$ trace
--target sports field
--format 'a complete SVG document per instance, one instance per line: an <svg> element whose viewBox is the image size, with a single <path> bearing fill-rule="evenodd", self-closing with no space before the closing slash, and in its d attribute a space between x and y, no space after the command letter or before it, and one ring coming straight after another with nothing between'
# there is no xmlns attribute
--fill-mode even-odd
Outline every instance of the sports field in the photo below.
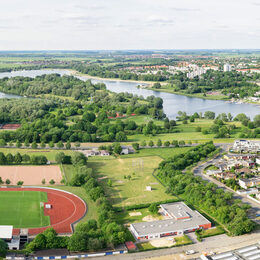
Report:
<svg viewBox="0 0 260 260"><path fill-rule="evenodd" d="M50 216L44 216L44 209L42 205L41 207L41 202L46 202L48 201L46 192L34 191L0 191L0 225L12 225L16 228L30 228L46 226L50 225Z"/></svg>

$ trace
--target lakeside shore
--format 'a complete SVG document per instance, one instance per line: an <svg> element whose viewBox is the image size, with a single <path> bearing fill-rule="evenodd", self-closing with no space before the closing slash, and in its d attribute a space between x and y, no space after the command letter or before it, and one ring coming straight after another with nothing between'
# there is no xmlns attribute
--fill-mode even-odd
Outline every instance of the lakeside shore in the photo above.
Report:
<svg viewBox="0 0 260 260"><path fill-rule="evenodd" d="M117 78L105 78L94 76L93 76L79 72L75 70L69 69L65 69L72 73L72 75L77 76L84 77L90 79L100 80L117 81L122 82L139 83L137 84L142 85L151 86L155 83L157 82L153 81L145 81L129 80L125 80ZM166 84L165 81L164 84Z"/></svg>
<svg viewBox="0 0 260 260"><path fill-rule="evenodd" d="M202 96L198 96L195 94L190 94L172 91L168 89L157 89L153 88L153 84L158 82L152 81L146 81L128 80L124 80L116 78L104 78L93 76L79 72L75 70L70 69L66 69L69 71L75 76L79 76L84 77L88 79L105 80L113 81L126 82L138 83L140 85L145 85L144 89L146 89L158 92L162 92L179 95L192 97L194 98L198 98L210 100L217 100L230 101L230 99L226 98L218 98L214 96L205 96L207 97ZM167 84L167 82L161 82L159 83L163 86Z"/></svg>

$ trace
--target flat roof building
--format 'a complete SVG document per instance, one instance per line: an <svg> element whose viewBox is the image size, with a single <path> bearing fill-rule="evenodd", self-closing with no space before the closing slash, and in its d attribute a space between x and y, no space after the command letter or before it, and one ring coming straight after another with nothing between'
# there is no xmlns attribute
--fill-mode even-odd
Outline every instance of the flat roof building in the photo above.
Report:
<svg viewBox="0 0 260 260"><path fill-rule="evenodd" d="M0 239L5 240L10 240L12 239L13 227L14 226L8 225L0 225Z"/></svg>
<svg viewBox="0 0 260 260"><path fill-rule="evenodd" d="M191 210L184 202L179 202L175 203L164 204L160 205L162 214L169 218L167 219L149 222L134 223L130 225L130 230L138 240L148 239L159 238L167 236L181 235L185 233L193 232L198 229L206 229L211 227L211 222L209 221L203 216L199 212Z"/></svg>

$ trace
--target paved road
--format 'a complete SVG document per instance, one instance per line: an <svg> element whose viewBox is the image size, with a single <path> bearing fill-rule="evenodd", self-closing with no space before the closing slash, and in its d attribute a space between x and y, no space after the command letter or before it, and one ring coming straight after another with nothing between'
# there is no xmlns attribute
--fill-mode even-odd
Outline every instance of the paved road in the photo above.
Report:
<svg viewBox="0 0 260 260"><path fill-rule="evenodd" d="M165 249L156 250L129 254L100 257L96 259L106 259L108 260L113 259L117 260L126 259L126 260L133 259L146 259L154 257L163 256L167 256L177 254L181 254L187 250L194 250L198 253L192 256L192 258L200 256L204 252L210 252L212 251L216 253L226 252L232 250L239 248L248 246L257 243L260 239L260 232L258 232L253 234L236 237L230 237L226 235L221 235L207 238L202 242L198 242L194 244L187 246ZM172 259L175 260L174 256Z"/></svg>

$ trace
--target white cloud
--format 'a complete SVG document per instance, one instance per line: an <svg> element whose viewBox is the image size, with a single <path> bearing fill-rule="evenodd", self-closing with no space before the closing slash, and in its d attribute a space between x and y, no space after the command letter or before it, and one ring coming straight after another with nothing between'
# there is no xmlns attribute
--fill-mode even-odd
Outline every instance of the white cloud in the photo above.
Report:
<svg viewBox="0 0 260 260"><path fill-rule="evenodd" d="M0 49L103 49L129 49L192 48L259 48L260 33L258 0L247 1L241 0L181 0L97 0L19 0L1 0L0 17L0 28L1 32Z"/></svg>

